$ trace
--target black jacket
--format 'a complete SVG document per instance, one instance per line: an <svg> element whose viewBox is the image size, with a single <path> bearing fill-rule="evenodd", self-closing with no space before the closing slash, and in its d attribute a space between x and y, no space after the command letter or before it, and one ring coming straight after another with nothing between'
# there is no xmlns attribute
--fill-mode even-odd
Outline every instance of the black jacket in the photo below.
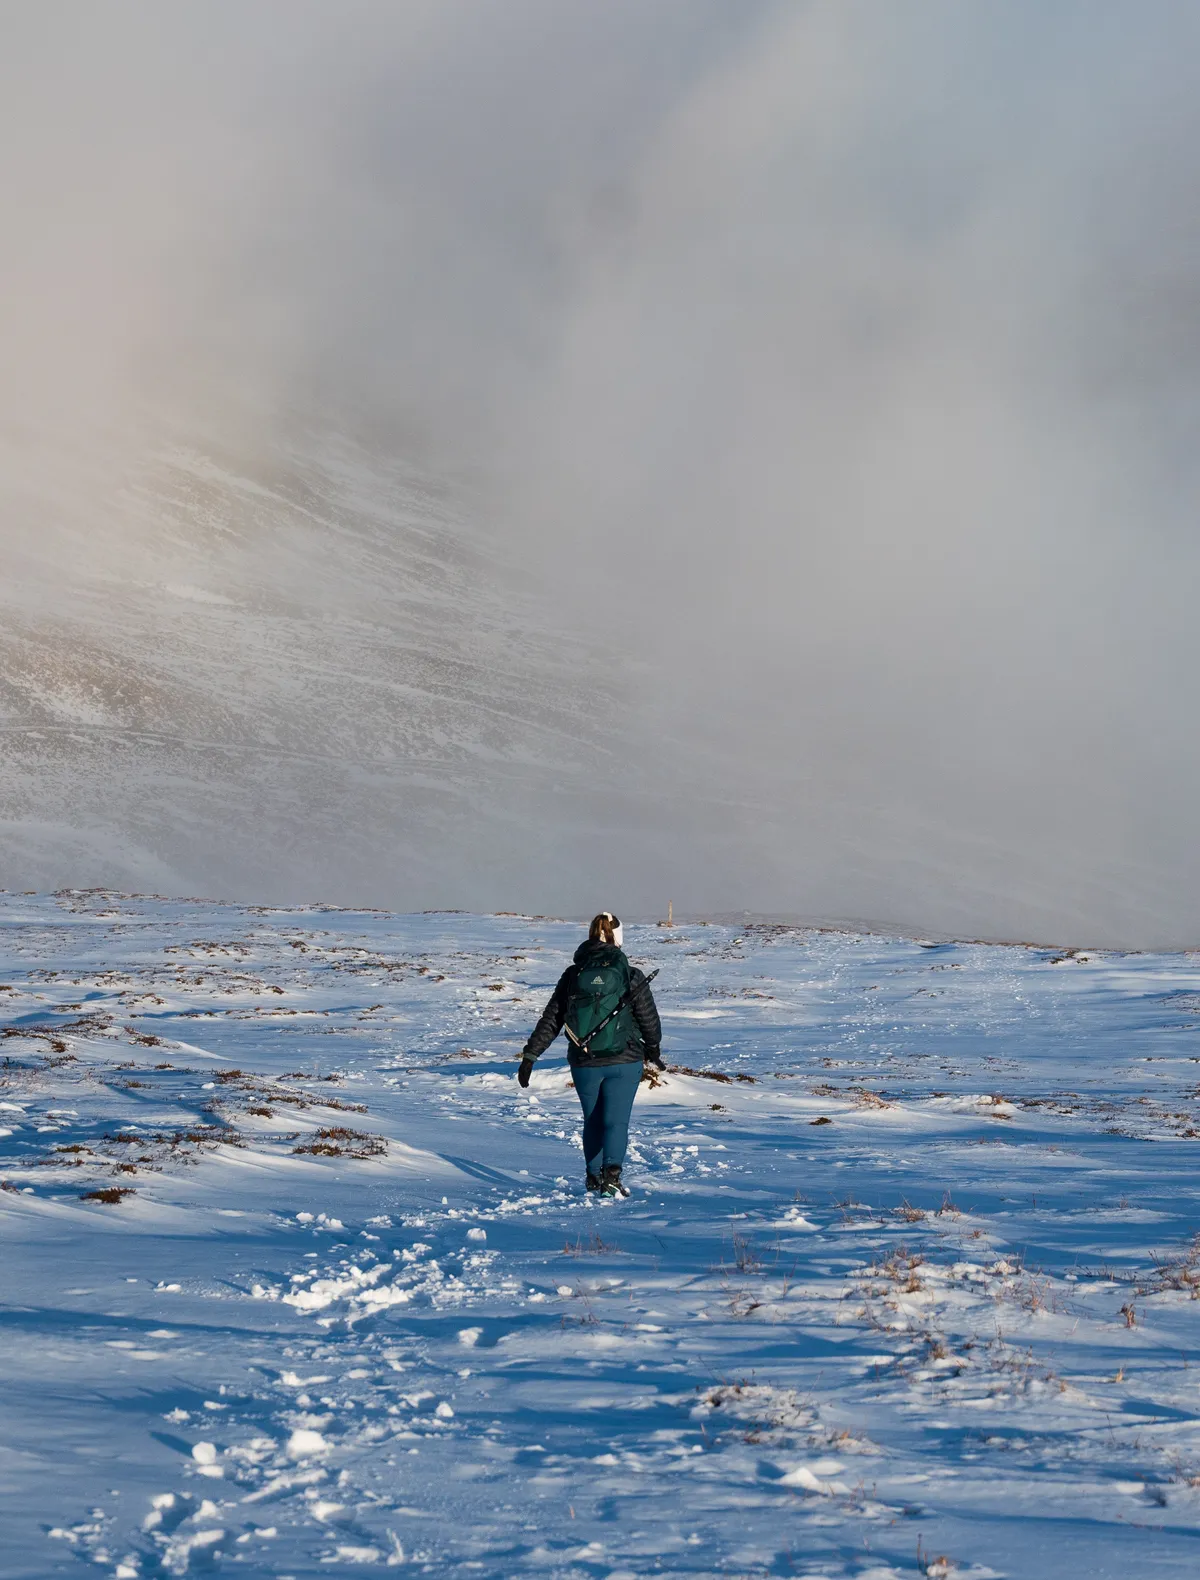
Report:
<svg viewBox="0 0 1200 1580"><path fill-rule="evenodd" d="M646 1057L658 1058L661 1041L661 1022L653 996L644 974L638 968L630 966L630 989L634 1028L624 1050L593 1055L581 1053L572 1043L569 1050L569 1063L573 1066L580 1064L600 1065L642 1061ZM601 952L616 953L611 946L588 940L576 950L573 964L564 972L523 1050L523 1059L534 1061L547 1050L564 1027L567 1011L581 968Z"/></svg>

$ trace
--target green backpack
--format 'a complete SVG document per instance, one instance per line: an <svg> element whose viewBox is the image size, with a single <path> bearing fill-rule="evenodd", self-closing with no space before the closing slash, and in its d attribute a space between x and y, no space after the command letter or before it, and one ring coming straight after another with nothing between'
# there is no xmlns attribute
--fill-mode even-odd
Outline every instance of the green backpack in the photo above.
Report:
<svg viewBox="0 0 1200 1580"><path fill-rule="evenodd" d="M630 987L630 967L623 953L614 948L603 952L594 962L579 964L576 985L567 1006L566 1029L570 1042L586 1055L606 1055L623 1051L631 1039L633 1027L632 1007L627 1003L589 1040L589 1035L617 1006Z"/></svg>

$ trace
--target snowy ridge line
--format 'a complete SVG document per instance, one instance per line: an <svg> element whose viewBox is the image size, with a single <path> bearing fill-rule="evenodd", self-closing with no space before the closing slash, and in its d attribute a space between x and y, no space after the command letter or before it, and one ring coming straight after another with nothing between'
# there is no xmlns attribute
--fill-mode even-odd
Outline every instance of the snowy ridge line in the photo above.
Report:
<svg viewBox="0 0 1200 1580"><path fill-rule="evenodd" d="M1051 1576L1137 1572L1151 1543L1156 1573L1191 1575L1200 1520L1200 1406L1193 1302L1200 1297L1200 1188L1195 1181L1200 964L1188 957L1079 955L713 926L629 927L632 957L663 968L668 1075L643 1084L634 1112L628 1202L599 1204L581 1192L577 1102L562 1065L542 1060L526 1094L514 1082L519 1046L579 936L575 926L538 918L294 911L76 894L0 896L0 1044L0 1233L4 1249L0 1546L17 1580L78 1573L80 1562L121 1579L227 1572L276 1579L392 1567L426 1574L551 1577L789 1575L906 1580L925 1574ZM90 1188L133 1193L84 1202Z"/></svg>
<svg viewBox="0 0 1200 1580"><path fill-rule="evenodd" d="M824 934L842 938L914 943L927 950L963 948L1013 949L1036 952L1059 957L1055 964L1065 959L1079 959L1081 964L1092 958L1133 956L1156 953L1151 950L1136 950L1114 946L1005 936L970 936L935 930L909 922L872 917L808 915L745 911L741 912L681 913L675 924L688 928L713 926L750 935ZM1200 945L1182 947L1174 953L1186 955L1200 953Z"/></svg>

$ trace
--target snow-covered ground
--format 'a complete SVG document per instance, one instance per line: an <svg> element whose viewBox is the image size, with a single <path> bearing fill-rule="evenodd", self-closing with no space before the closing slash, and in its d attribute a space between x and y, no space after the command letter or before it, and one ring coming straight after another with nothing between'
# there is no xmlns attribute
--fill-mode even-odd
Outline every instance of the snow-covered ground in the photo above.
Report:
<svg viewBox="0 0 1200 1580"><path fill-rule="evenodd" d="M521 1094L513 1058L580 931L545 919L271 910L75 893L0 897L0 1389L0 1576L33 1580L94 1567L122 1577L228 1572L284 1579L395 1567L436 1575L586 1577L810 1575L1186 1576L1200 1564L1200 1191L1196 1088L1200 1058L1200 959L918 942L765 926L628 929L632 957L656 966L671 1075L640 1092L626 1202L583 1196L575 1097L553 1052Z"/></svg>

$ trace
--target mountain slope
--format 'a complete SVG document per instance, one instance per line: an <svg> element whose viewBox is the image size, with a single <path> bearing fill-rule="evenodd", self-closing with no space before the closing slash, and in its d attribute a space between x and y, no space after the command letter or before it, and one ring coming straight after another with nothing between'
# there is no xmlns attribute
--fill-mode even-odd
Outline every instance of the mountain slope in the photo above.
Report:
<svg viewBox="0 0 1200 1580"><path fill-rule="evenodd" d="M583 663L563 632L542 635L547 620L445 488L348 440L310 441L253 468L244 458L166 446L100 501L80 490L59 507L31 562L0 591L0 871L7 886L110 882L288 899L307 895L445 903L468 864L485 875L501 846L511 869L515 845L535 857L538 800L562 785L587 784L601 770L613 699L600 677L588 677L586 708L574 688Z"/></svg>

